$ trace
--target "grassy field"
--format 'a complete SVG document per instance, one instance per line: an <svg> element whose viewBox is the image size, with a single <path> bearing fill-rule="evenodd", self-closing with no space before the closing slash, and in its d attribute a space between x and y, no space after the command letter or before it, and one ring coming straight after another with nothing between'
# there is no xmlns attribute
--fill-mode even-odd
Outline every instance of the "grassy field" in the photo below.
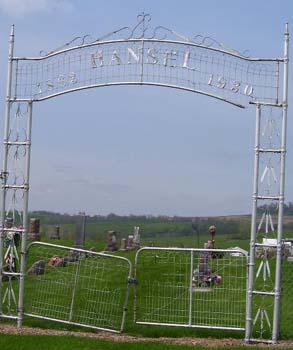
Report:
<svg viewBox="0 0 293 350"><path fill-rule="evenodd" d="M31 311L34 304L34 312L39 313L43 306L43 304L38 311L36 302L42 301L45 298L50 298L50 294L42 294L45 289L53 288L51 291L52 300L46 299L46 303L50 305L57 303L55 308L60 310L60 318L65 315L67 318L70 313L70 299L68 295L72 290L77 263L72 263L63 268L61 277L60 270L52 268L47 268L46 279L55 282L50 286L38 281L39 285L35 283L35 277L29 277L26 281L26 308ZM165 327L138 325L133 322L134 304L134 285L130 285L129 294L129 302L126 315L125 324L125 333L140 337L168 337L172 338L191 337L203 337L226 338L230 337L243 339L245 333L236 331L226 331L184 328L176 327ZM111 277L106 282L109 294L105 295L105 288L101 286L101 282L94 275L96 282L96 290L103 290L103 295L92 294L92 301L97 298L102 302L105 297L105 306L102 312L98 305L96 305L96 314L91 315L93 322L99 320L99 324L108 325L107 314L111 314L116 321L118 326L123 308L124 295L120 297L119 312L113 311L113 296L111 291L117 289L117 285L125 285L125 281L124 277L126 273L124 269L117 265L107 272ZM195 248L198 244L197 237L187 236L174 237L165 238L152 238L152 245L164 247L191 247ZM286 339L293 339L292 318L292 308L293 302L291 294L287 294L286 307L282 309L283 314L284 324L281 325L282 337ZM25 325L36 327L58 329L73 330L80 331L81 327L78 327L30 317L25 317ZM250 243L247 239L240 240L231 238L231 235L217 235L216 248L226 248L238 246L244 249L248 249ZM84 299L82 291L75 301L74 317L71 321L78 322L81 320L83 309L89 310L93 308L93 304L89 304L88 300ZM124 345L100 343L95 340L93 343L83 340L82 345L76 349L123 349ZM40 259L43 255L47 261L52 256L53 250L49 251L36 249L32 249L28 261L28 267L35 261ZM99 237L95 240L86 240L86 248L96 247L97 251L103 250L105 246L105 237ZM83 277L83 281L80 285L81 289L86 288L88 292L89 287L85 286L87 282L87 276L92 272L90 263L80 267L80 273ZM151 278L158 281L165 273L164 266L159 267ZM119 252L114 254L130 259L133 264L135 252ZM46 348L49 350L52 342L52 349L58 347L62 349L58 344L59 338L52 337ZM10 336L1 336L1 340L6 339L5 344L12 344L20 336ZM146 343L142 344L126 344L128 349L146 349ZM66 240L50 241L52 243L68 246L72 246L74 241ZM152 345L152 349L169 349L169 345L163 344L161 348L157 343ZM43 311L48 316L55 317L52 309L49 307ZM23 336L24 347L35 339ZM291 278L292 264L286 268L287 278ZM202 247L207 238L199 236L199 246ZM155 287L152 292L156 293L159 301L161 290ZM149 239L142 239L142 245L149 245ZM76 348L70 347L70 337L68 343L64 349L74 349ZM54 251L54 255L65 255L62 252ZM179 349L183 348L170 345L170 349ZM54 288L60 288L60 285L63 289L55 292ZM186 305L181 305L180 310L186 309ZM189 271L183 271L183 275L189 275ZM145 259L145 266L148 265L147 259ZM143 284L137 288L145 288ZM177 285L182 282L175 280ZM119 299L118 293L114 298ZM178 318L182 320L182 317L178 314ZM37 289L40 294L35 294ZM147 276L147 270L143 269ZM225 295L228 301L229 295ZM10 348L4 346L5 350ZM274 278L272 269L272 279ZM140 308L145 307L140 304ZM245 298L245 294L241 297ZM176 276L179 276L176 271ZM98 293L94 291L91 293Z"/></svg>

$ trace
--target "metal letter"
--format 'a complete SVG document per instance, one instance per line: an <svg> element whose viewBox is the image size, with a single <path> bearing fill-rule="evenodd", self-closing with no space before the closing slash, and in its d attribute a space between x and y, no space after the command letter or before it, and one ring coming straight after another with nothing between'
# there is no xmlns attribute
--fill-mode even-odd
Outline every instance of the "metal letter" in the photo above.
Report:
<svg viewBox="0 0 293 350"><path fill-rule="evenodd" d="M140 48L138 49L138 53L135 53L133 49L131 48L127 48L128 54L128 64L131 64L131 58L132 58L137 62L135 63L139 63L140 59L140 55L142 51L142 48Z"/></svg>
<svg viewBox="0 0 293 350"><path fill-rule="evenodd" d="M150 48L152 49L148 49L147 54L147 63L154 64L158 63L157 50L154 48ZM149 59L149 58L152 60L151 62Z"/></svg>
<svg viewBox="0 0 293 350"><path fill-rule="evenodd" d="M183 68L185 68L191 70L195 70L195 67L191 67L187 64L189 64L190 56L190 52L186 52L184 57L184 61L182 67Z"/></svg>
<svg viewBox="0 0 293 350"><path fill-rule="evenodd" d="M119 56L116 50L114 50L112 54L111 61L110 59L110 64L114 63L116 60L116 62L119 66L122 62L121 63L121 58Z"/></svg>
<svg viewBox="0 0 293 350"><path fill-rule="evenodd" d="M163 61L164 66L168 66L168 62L169 64L170 62L169 67L175 67L177 66L171 63L172 61L176 61L177 53L177 51L166 51L164 55L164 63Z"/></svg>
<svg viewBox="0 0 293 350"><path fill-rule="evenodd" d="M164 66L167 66L168 62L168 57L170 54L169 50L168 52L167 50L164 54L164 58L163 62Z"/></svg>
<svg viewBox="0 0 293 350"><path fill-rule="evenodd" d="M103 60L103 51L99 51L96 53L92 53L91 56L91 62L92 68L96 68L98 67L97 63L97 59L99 61L99 65L100 67L104 65Z"/></svg>

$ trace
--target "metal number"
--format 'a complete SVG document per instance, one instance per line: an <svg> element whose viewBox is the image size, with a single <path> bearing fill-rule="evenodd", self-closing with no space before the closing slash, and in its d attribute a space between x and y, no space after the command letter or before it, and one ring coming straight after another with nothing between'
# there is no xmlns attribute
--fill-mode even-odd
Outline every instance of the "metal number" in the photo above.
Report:
<svg viewBox="0 0 293 350"><path fill-rule="evenodd" d="M252 96L254 91L253 87L250 85L246 85L244 90L244 94L247 96Z"/></svg>
<svg viewBox="0 0 293 350"><path fill-rule="evenodd" d="M62 87L65 87L66 83L65 76L63 75L59 75L57 81L58 81L58 85Z"/></svg>
<svg viewBox="0 0 293 350"><path fill-rule="evenodd" d="M41 83L37 83L38 93L41 94L42 92Z"/></svg>
<svg viewBox="0 0 293 350"><path fill-rule="evenodd" d="M221 89L225 88L227 82L225 78L221 76L218 78L218 83L217 87L219 88L223 88Z"/></svg>
<svg viewBox="0 0 293 350"><path fill-rule="evenodd" d="M47 90L50 91L52 91L54 88L54 84L50 79L46 81Z"/></svg>
<svg viewBox="0 0 293 350"><path fill-rule="evenodd" d="M76 84L78 82L77 77L75 72L70 72L69 75L69 80L71 84Z"/></svg>
<svg viewBox="0 0 293 350"><path fill-rule="evenodd" d="M235 92L235 93L239 92L241 83L237 81L235 81L234 80L233 85L231 89L231 91Z"/></svg>

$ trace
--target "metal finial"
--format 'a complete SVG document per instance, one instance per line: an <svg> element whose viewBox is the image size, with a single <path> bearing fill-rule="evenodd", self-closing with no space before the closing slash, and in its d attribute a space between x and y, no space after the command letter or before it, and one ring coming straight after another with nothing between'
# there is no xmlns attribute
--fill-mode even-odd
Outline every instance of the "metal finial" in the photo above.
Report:
<svg viewBox="0 0 293 350"><path fill-rule="evenodd" d="M10 35L13 36L14 36L15 25L13 24L12 23L11 28Z"/></svg>

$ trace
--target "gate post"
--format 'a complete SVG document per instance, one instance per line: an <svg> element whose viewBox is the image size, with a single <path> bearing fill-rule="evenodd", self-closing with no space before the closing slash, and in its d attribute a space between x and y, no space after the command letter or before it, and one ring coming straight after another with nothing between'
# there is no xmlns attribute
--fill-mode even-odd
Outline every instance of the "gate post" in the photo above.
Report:
<svg viewBox="0 0 293 350"><path fill-rule="evenodd" d="M30 169L31 140L32 120L32 104L31 100L28 104L27 129L27 135L25 143L26 154L25 175L24 184L23 215L23 229L21 243L21 250L20 273L19 291L18 310L18 327L22 327L23 315L23 310L24 288L24 279L26 263L26 246L28 227L28 209L29 191Z"/></svg>
<svg viewBox="0 0 293 350"><path fill-rule="evenodd" d="M280 170L279 197L278 225L277 246L276 265L275 288L275 296L274 309L273 326L272 339L274 343L276 343L279 335L280 311L281 285L282 254L282 246L283 224L284 195L285 185L285 171L286 149L287 120L288 98L288 77L289 49L289 32L288 23L286 23L286 26L284 42L284 60L283 83L282 119L281 146L280 155L281 159Z"/></svg>
<svg viewBox="0 0 293 350"><path fill-rule="evenodd" d="M251 223L251 237L250 248L249 265L248 282L247 299L246 322L246 331L245 338L246 342L250 341L252 329L252 309L254 276L255 256L255 250L257 227L257 211L258 199L259 167L259 160L260 138L260 131L261 111L261 107L259 103L256 107L256 115L255 138L255 146L254 169L253 192L253 205Z"/></svg>
<svg viewBox="0 0 293 350"><path fill-rule="evenodd" d="M7 169L8 161L8 153L9 145L8 143L10 127L11 98L12 76L13 59L14 47L14 25L12 25L10 34L9 45L8 68L7 84L6 89L6 100L5 123L4 129L3 150L3 167L1 171L0 176L2 184L1 189L1 221L0 244L0 318L3 314L2 299L2 277L3 265L4 253L3 255L4 248L3 244L4 240L4 237L6 233L5 228L6 206L6 196L7 188L6 188L8 173L8 167Z"/></svg>
<svg viewBox="0 0 293 350"><path fill-rule="evenodd" d="M284 62L283 77L283 92L282 103L278 103L277 99L275 103L259 102L255 103L257 107L257 113L255 147L254 178L253 201L253 206L251 228L250 258L249 263L249 275L247 297L246 328L246 334L245 339L247 342L252 340L252 328L260 321L259 337L253 340L259 340L271 343L277 343L279 334L280 316L282 253L283 219L284 205L285 175L286 142L287 124L288 92L288 72L289 50L289 37L288 24L286 24L285 38L284 43L284 56L280 61ZM268 107L272 109L278 108L282 108L280 126L279 125L280 135L277 144L272 144L270 139L269 147L260 145L260 137L266 136L265 129L260 136L261 112ZM268 238L269 226L274 233L274 226L270 211L271 206L273 202L277 203L278 212L277 225L277 236L274 244L267 241L261 243L256 242L257 236L263 224L265 224L265 238ZM272 279L269 264L269 248L276 252L275 276ZM258 200L269 201L257 227L257 208ZM269 156L261 178L259 180L260 152L262 156ZM274 155L278 155L279 164L279 183L275 172L274 167L271 163L271 159ZM253 318L252 304L254 296L260 296L262 300ZM260 263L256 274L255 275L256 247L261 249ZM254 288L254 279L258 279L262 272L263 286L257 285ZM271 311L264 300L274 299L271 303L273 306ZM260 188L266 177L268 178L267 183L267 188ZM266 285L268 277L271 278L271 285L269 290ZM276 186L273 190L270 178L271 175ZM275 119L267 119L268 125ZM269 138L273 137L272 130ZM267 331L269 331L269 340Z"/></svg>

